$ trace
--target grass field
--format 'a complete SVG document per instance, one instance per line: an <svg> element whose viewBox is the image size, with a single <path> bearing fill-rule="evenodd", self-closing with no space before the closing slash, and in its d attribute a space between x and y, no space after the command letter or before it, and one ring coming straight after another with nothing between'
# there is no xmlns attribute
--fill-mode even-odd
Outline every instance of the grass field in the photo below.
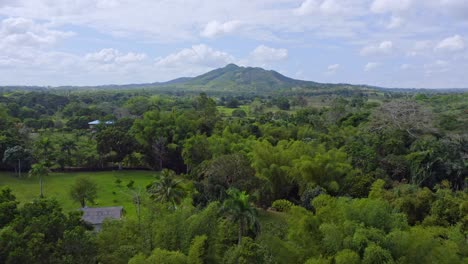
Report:
<svg viewBox="0 0 468 264"><path fill-rule="evenodd" d="M217 108L219 112L222 115L228 117L232 116L232 112L237 109L244 110L248 115L249 113L249 106L247 105L242 105L238 107L240 108L228 108L224 106L217 106Z"/></svg>
<svg viewBox="0 0 468 264"><path fill-rule="evenodd" d="M48 176L43 178L43 190L45 198L56 198L66 212L80 208L80 204L71 200L69 193L71 187L78 176L87 176L93 180L98 186L98 194L95 205L89 205L90 207L111 206L123 206L126 212L127 217L131 217L135 215L135 207L132 202L131 191L125 186L133 179L135 188L144 188L153 181L156 172L150 171L108 171L104 172L90 172L68 173L52 173ZM27 178L29 177L18 178L12 173L0 172L0 188L7 186L11 188L18 201L21 203L29 202L38 197L40 191L38 178ZM116 182L117 178L121 180L120 186Z"/></svg>

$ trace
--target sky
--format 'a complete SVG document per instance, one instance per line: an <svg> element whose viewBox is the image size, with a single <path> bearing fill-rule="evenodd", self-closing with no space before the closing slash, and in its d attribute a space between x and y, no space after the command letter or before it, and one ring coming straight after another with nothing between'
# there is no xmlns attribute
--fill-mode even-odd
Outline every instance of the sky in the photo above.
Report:
<svg viewBox="0 0 468 264"><path fill-rule="evenodd" d="M408 88L468 88L468 0L89 0L0 0L0 85L39 85L43 86L145 83L170 80L179 77L195 76L230 63L275 70L292 78L331 83L346 83Z"/></svg>

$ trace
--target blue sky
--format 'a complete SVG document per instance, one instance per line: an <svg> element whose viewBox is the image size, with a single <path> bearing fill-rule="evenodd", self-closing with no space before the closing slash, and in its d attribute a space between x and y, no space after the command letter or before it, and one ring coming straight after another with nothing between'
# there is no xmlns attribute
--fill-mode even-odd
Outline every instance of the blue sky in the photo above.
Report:
<svg viewBox="0 0 468 264"><path fill-rule="evenodd" d="M468 88L468 0L239 0L235 1L201 0L0 0L0 85L87 85L140 83L162 81L184 76L194 76L230 63L246 66L255 66L276 70L290 77L321 82L365 84L389 87L433 88Z"/></svg>

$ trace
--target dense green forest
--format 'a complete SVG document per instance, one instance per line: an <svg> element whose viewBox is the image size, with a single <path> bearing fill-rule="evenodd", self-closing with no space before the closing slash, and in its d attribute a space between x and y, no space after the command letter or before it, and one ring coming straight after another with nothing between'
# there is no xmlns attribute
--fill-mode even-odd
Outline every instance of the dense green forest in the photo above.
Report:
<svg viewBox="0 0 468 264"><path fill-rule="evenodd" d="M129 185L134 199L137 216L107 222L98 234L81 220L79 211L64 211L60 200L41 192L35 201L18 201L14 186L3 186L0 195L0 263L352 263L468 263L468 93L436 93L388 92L377 90L343 90L311 95L307 92L268 94L199 93L173 94L142 90L96 91L47 90L38 92L22 91L6 91L0 94L0 169L11 172L0 177L37 177L37 185L47 184L47 175L61 171L143 169L155 171L155 179L142 190ZM76 191L85 193L77 207L84 204L93 205L93 177L78 182ZM98 119L101 123L91 127L88 123Z"/></svg>

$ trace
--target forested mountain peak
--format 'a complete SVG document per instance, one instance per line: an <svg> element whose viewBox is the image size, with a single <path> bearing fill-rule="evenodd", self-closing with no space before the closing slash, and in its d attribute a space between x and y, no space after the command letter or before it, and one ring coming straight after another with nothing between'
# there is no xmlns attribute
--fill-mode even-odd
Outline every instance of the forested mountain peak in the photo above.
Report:
<svg viewBox="0 0 468 264"><path fill-rule="evenodd" d="M183 86L193 88L199 88L209 90L240 91L263 92L269 92L284 89L312 87L317 86L316 82L298 80L287 77L273 70L268 70L258 67L245 67L234 64L229 64L224 67L213 70L201 75L186 80L183 84Z"/></svg>
<svg viewBox="0 0 468 264"><path fill-rule="evenodd" d="M192 78L179 78L177 82L171 81L157 85L162 89L194 91L224 92L233 93L254 93L258 94L285 93L295 93L299 92L304 93L328 93L341 92L344 90L357 90L361 91L369 89L369 86L361 85L339 84L332 84L293 79L273 70L268 70L258 67L248 67L240 66L231 63L221 68L216 69Z"/></svg>

